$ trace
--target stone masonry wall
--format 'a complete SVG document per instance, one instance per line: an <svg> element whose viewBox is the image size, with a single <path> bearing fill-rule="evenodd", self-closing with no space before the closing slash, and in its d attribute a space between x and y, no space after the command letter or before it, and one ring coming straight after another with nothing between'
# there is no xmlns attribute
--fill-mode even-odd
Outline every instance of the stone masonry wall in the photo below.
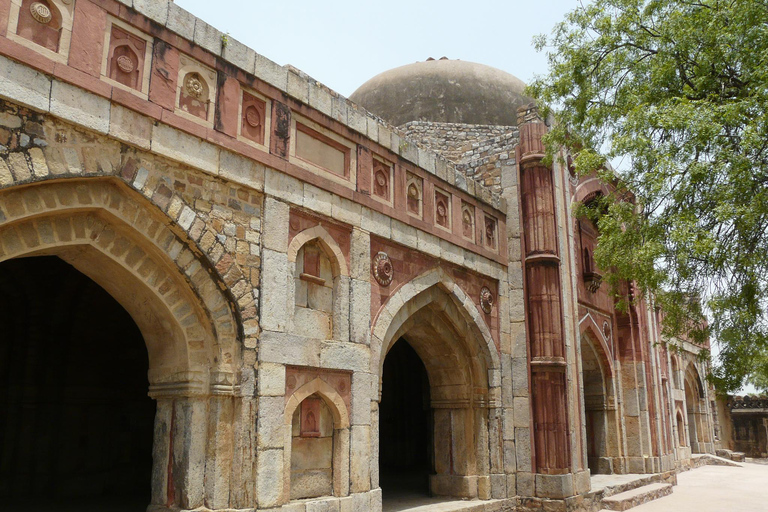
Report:
<svg viewBox="0 0 768 512"><path fill-rule="evenodd" d="M456 164L456 169L475 182L487 187L497 193L501 193L501 176L504 169L511 170L515 167L514 150L519 141L517 126L507 126L477 125L414 121L400 127L407 136L430 148Z"/></svg>

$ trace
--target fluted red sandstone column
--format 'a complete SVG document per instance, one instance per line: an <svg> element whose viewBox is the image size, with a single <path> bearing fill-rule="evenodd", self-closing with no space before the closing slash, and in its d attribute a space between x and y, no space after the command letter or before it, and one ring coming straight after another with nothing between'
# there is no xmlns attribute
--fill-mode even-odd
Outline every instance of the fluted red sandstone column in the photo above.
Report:
<svg viewBox="0 0 768 512"><path fill-rule="evenodd" d="M570 472L571 448L569 440L565 345L563 330L563 314L554 185L552 169L543 165L544 147L541 138L548 130L534 105L518 110L518 123L520 135L517 157L519 163L523 227L527 316L533 433L533 469L538 474L561 474Z"/></svg>

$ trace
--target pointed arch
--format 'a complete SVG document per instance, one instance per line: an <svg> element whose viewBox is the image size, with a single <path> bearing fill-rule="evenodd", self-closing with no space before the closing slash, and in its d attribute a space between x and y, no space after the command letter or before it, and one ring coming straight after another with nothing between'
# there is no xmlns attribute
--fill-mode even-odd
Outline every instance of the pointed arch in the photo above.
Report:
<svg viewBox="0 0 768 512"><path fill-rule="evenodd" d="M349 413L344 400L332 386L319 377L318 377L298 388L290 397L286 403L284 414L284 424L290 427L293 415L296 409L304 399L316 393L323 398L329 407L333 416L335 429L340 428L347 428L350 424Z"/></svg>
<svg viewBox="0 0 768 512"><path fill-rule="evenodd" d="M23 256L55 255L71 264L106 290L127 310L139 327L147 345L150 362L150 394L156 397L168 394L201 394L215 388L217 393L233 393L235 384L234 372L239 368L240 348L240 323L236 315L236 307L223 292L226 288L192 242L159 211L147 204L145 199L116 179L89 178L48 181L0 190L0 261Z"/></svg>
<svg viewBox="0 0 768 512"><path fill-rule="evenodd" d="M489 374L488 379L493 388L499 376L495 374L500 371L500 359L498 349L489 329L475 304L452 278L441 267L436 267L400 286L374 318L372 325L372 368L376 363L380 376L383 366L383 360L392 344L398 339L395 335L414 312L432 304L444 310L448 307L448 302L440 300L439 294L429 293L430 290L438 290L449 299L457 315L446 315L448 321L455 327L468 331L478 342Z"/></svg>
<svg viewBox="0 0 768 512"><path fill-rule="evenodd" d="M586 335L595 347L593 347L598 356L607 378L612 378L614 374L613 362L608 342L610 341L601 330L590 313L588 313L580 320L580 332L582 336Z"/></svg>
<svg viewBox="0 0 768 512"><path fill-rule="evenodd" d="M298 253L302 246L316 239L319 244L326 252L332 261L333 271L336 276L340 275L349 276L349 270L343 252L338 244L329 233L322 225L318 224L299 233L292 239L288 247L287 253L289 262L295 263L297 258Z"/></svg>

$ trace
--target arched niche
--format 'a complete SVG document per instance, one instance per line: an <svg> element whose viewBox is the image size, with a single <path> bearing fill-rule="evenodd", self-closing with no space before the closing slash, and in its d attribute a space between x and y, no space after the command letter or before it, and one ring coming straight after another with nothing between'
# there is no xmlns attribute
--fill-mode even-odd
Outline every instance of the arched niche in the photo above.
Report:
<svg viewBox="0 0 768 512"><path fill-rule="evenodd" d="M349 493L349 452L350 420L347 405L336 389L320 377L316 377L295 390L287 399L283 419L283 427L285 443L284 450L283 489L282 503L286 503L292 499L313 498L328 496L344 497ZM316 422L314 431L308 430L314 425L308 424L309 413L313 414Z"/></svg>
<svg viewBox="0 0 768 512"><path fill-rule="evenodd" d="M298 233L291 241L287 251L287 255L293 278L293 286L289 288L291 294L287 306L293 310L292 320L289 324L292 332L309 337L347 341L349 336L348 302L349 288L349 272L345 257L339 245L321 224Z"/></svg>

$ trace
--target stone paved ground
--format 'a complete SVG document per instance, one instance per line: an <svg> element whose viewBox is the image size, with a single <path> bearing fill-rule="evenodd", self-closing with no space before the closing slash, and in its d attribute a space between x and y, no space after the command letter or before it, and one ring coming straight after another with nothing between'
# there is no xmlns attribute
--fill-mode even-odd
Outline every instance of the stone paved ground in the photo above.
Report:
<svg viewBox="0 0 768 512"><path fill-rule="evenodd" d="M678 475L678 484L671 495L631 509L634 512L755 512L768 511L768 465L751 462L747 462L741 467L707 465Z"/></svg>

